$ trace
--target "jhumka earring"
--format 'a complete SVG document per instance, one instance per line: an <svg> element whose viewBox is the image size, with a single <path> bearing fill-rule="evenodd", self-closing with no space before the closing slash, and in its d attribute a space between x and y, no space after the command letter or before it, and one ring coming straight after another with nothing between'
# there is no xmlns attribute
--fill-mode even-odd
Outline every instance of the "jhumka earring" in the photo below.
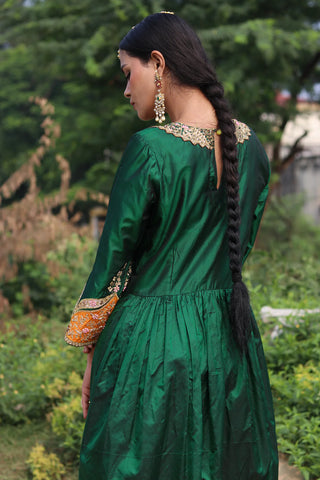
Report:
<svg viewBox="0 0 320 480"><path fill-rule="evenodd" d="M157 69L156 68L155 75L155 83L158 90L157 94L155 96L155 105L154 109L155 115L155 121L161 124L165 119L165 98L163 93L161 93L162 82L161 81L161 77L159 74Z"/></svg>

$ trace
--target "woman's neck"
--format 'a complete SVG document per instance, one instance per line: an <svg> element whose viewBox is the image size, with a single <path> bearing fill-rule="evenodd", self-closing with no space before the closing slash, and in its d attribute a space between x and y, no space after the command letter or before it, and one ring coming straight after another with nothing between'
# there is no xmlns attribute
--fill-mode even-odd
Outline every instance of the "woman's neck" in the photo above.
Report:
<svg viewBox="0 0 320 480"><path fill-rule="evenodd" d="M179 122L191 126L202 128L208 128L213 129L218 127L218 121L215 111L211 103L199 89L195 88L183 87L176 85L171 85L165 93L166 103L166 110L172 122Z"/></svg>

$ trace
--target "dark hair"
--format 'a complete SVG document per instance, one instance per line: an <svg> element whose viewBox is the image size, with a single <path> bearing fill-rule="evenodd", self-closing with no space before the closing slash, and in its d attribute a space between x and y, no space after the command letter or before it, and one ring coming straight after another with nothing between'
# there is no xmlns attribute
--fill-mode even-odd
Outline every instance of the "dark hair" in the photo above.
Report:
<svg viewBox="0 0 320 480"><path fill-rule="evenodd" d="M229 257L233 284L230 306L230 312L231 324L234 337L242 351L246 350L249 335L252 327L251 322L251 312L248 291L242 280L242 264L240 238L239 174L235 130L235 126L227 103L224 97L224 89L217 79L215 72L196 33L184 20L175 15L167 13L157 13L147 17L127 33L120 43L120 48L126 51L130 55L138 58L145 62L149 60L153 50L159 50L164 57L166 65L173 76L180 84L199 88L211 103L215 110L218 120L219 127L222 131L221 140L223 168L226 181L228 214L229 218L228 227Z"/></svg>

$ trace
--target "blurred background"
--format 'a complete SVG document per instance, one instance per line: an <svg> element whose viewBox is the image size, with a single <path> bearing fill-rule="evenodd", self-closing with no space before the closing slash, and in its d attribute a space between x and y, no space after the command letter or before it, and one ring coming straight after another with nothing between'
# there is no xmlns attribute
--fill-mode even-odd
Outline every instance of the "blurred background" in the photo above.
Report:
<svg viewBox="0 0 320 480"><path fill-rule="evenodd" d="M0 0L0 400L0 479L75 479L83 424L80 405L81 378L86 359L80 350L66 346L63 337L72 309L90 272L107 207L112 181L125 146L132 133L145 127L123 96L125 82L117 57L118 44L127 31L146 15L163 10L173 11L187 20L198 33L217 71L236 118L250 125L257 133L269 155L272 171L270 195L255 249L245 266L245 278L251 292L251 299L263 338L275 403L279 448L282 458L297 467L302 477L310 480L320 478L320 273L319 262L320 240L320 0L260 0L190 1L60 0Z"/></svg>

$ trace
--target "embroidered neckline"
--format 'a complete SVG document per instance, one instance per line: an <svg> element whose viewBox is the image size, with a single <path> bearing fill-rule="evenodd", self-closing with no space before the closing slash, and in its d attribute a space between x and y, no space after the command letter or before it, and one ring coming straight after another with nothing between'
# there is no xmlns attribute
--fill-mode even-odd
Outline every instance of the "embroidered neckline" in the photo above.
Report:
<svg viewBox="0 0 320 480"><path fill-rule="evenodd" d="M167 131L166 132L175 136L181 138L185 141L189 141L193 144L208 148L210 150L214 148L214 132L213 130L196 127L185 125L179 122L175 122L162 126L158 126L154 127Z"/></svg>
<svg viewBox="0 0 320 480"><path fill-rule="evenodd" d="M185 124L178 122L174 122L161 126L157 126L153 127L159 129L164 130L168 133L180 138L181 138L185 141L190 141L194 145L200 145L201 147L205 147L211 150L214 149L215 140L214 139L214 129L209 129L185 125ZM235 132L237 140L237 143L244 143L245 140L248 140L251 134L250 128L245 124L234 119L235 127Z"/></svg>

